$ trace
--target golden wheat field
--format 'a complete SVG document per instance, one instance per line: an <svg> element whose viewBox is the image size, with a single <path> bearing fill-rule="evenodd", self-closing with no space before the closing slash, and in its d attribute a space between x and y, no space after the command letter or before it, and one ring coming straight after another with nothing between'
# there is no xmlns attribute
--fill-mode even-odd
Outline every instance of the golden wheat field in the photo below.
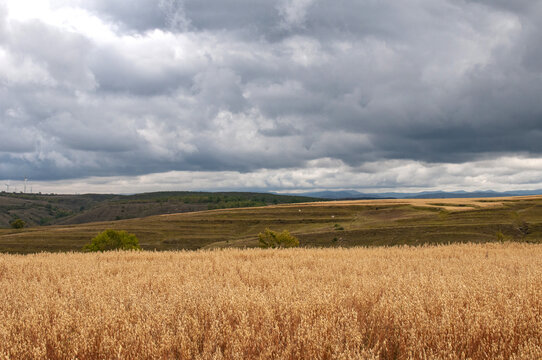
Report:
<svg viewBox="0 0 542 360"><path fill-rule="evenodd" d="M331 249L247 250L236 249L189 252L116 252L96 254L77 253L21 255L0 255L0 357L8 359L46 358L53 359L136 359L141 358L222 359L542 359L542 245L511 244L459 245L416 247Z"/></svg>

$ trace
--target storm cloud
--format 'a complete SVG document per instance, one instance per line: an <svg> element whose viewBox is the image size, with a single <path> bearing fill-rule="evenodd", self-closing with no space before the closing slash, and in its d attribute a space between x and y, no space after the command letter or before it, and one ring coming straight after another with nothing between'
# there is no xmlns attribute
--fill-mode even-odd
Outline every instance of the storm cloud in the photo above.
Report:
<svg viewBox="0 0 542 360"><path fill-rule="evenodd" d="M227 0L51 1L9 0L0 9L0 179L19 179L26 175L37 181L58 181L96 177L136 179L154 174L184 173L198 179L218 173L231 181L219 188L298 189L310 188L373 187L389 188L415 186L425 188L438 186L485 187L484 182L458 181L457 168L473 171L473 164L499 163L506 168L497 171L488 165L479 177L499 176L503 184L526 185L542 183L529 169L510 165L542 158L542 3L536 1L434 0L399 1L307 0ZM264 175L289 180L249 182ZM413 168L425 177L423 181L412 174ZM524 175L503 176L514 170Z"/></svg>

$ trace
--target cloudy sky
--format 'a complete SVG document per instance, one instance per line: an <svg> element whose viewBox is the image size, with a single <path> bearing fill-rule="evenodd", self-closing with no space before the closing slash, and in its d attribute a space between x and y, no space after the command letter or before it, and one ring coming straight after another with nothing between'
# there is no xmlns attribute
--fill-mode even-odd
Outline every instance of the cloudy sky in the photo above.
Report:
<svg viewBox="0 0 542 360"><path fill-rule="evenodd" d="M383 190L413 191L430 189L501 190L542 188L542 2L533 0L65 0L0 0L0 179L21 190L21 178L29 176L36 192L114 192L125 193L161 190L227 190L296 191L319 189L357 189L368 193Z"/></svg>

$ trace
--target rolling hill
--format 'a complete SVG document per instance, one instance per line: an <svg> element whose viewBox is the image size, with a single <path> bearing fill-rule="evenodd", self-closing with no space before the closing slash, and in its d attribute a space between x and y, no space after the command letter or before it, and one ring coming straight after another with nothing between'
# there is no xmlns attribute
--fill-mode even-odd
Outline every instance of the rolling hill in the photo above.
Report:
<svg viewBox="0 0 542 360"><path fill-rule="evenodd" d="M470 199L411 199L317 202L293 204L282 204L259 207L211 210L195 212L158 215L140 218L79 224L27 228L20 230L0 229L0 251L22 253L45 251L77 251L95 235L108 228L126 230L137 235L143 248L150 250L195 249L229 247L258 247L257 234L267 228L274 230L288 230L300 239L301 247L332 247L440 244L463 242L521 241L538 242L542 239L542 196L525 197Z"/></svg>
<svg viewBox="0 0 542 360"><path fill-rule="evenodd" d="M214 193L206 192L160 192L129 195L111 195L89 194L80 195L24 194L9 193L1 192L0 197L0 227L8 228L11 221L18 218L22 219L31 227L35 226L80 224L99 221L108 221L144 217L153 215L199 211L214 209L262 206L274 204L306 202L320 200L308 197L267 194L263 193L231 192Z"/></svg>

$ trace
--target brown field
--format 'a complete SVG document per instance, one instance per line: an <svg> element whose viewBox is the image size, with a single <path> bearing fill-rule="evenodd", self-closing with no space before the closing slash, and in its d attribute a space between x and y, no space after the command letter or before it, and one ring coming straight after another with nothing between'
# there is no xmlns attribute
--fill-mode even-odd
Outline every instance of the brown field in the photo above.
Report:
<svg viewBox="0 0 542 360"><path fill-rule="evenodd" d="M0 255L0 358L13 359L45 358L54 359L173 358L194 359L542 359L542 244L505 243L383 248L261 250L257 249L184 252L117 252L98 254L69 253L24 255Z"/></svg>
<svg viewBox="0 0 542 360"><path fill-rule="evenodd" d="M349 206L362 205L366 206L375 205L387 206L394 205L407 205L419 207L427 207L439 209L443 209L457 211L478 209L485 208L498 208L503 206L507 203L512 202L531 201L542 200L542 195L530 195L528 196L501 197L487 198L489 197L480 198L470 198L418 199L382 199L360 200L338 200L334 201L305 203L304 206L324 206L328 205L341 206ZM298 204L282 204L273 206L276 207L294 206Z"/></svg>

